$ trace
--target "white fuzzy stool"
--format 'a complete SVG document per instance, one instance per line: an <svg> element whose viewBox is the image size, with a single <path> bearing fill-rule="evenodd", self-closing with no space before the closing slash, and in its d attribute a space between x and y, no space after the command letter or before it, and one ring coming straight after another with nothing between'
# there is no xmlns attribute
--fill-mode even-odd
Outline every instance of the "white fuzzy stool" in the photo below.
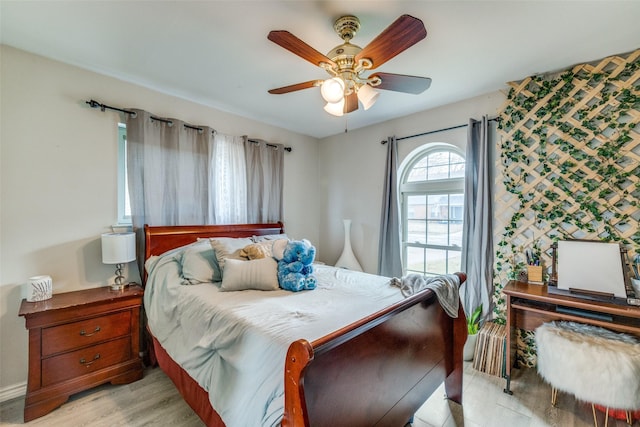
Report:
<svg viewBox="0 0 640 427"><path fill-rule="evenodd" d="M605 426L607 425L609 408L625 410L628 424L632 423L630 411L640 409L640 341L636 338L625 334L615 333L603 328L572 322L550 322L542 325L536 329L535 338L537 349L537 371L552 387L552 406L556 404L558 390L572 394L579 400L591 403L595 425L597 426L594 404L606 407Z"/></svg>

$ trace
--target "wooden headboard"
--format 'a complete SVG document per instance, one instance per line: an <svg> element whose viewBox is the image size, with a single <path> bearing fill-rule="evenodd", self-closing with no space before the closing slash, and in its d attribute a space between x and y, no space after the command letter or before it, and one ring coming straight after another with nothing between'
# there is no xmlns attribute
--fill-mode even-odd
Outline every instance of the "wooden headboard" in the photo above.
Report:
<svg viewBox="0 0 640 427"><path fill-rule="evenodd" d="M145 240L145 262L151 255L159 255L169 250L195 242L199 238L226 237L250 237L256 235L281 234L284 233L284 226L282 222L277 223L255 224L208 225L170 226L144 226Z"/></svg>

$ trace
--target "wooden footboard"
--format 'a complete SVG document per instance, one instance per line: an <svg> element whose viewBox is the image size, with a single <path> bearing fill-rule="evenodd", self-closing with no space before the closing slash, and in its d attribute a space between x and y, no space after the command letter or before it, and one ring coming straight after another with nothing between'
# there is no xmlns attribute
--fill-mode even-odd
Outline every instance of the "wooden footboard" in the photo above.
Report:
<svg viewBox="0 0 640 427"><path fill-rule="evenodd" d="M403 426L434 391L444 382L448 398L460 403L462 398L462 349L467 335L466 322L463 310L459 307L457 319L452 319L444 312L432 291L426 290L384 310L312 343L305 340L295 341L289 348L285 366L285 409L283 426ZM460 272L461 282L467 277Z"/></svg>

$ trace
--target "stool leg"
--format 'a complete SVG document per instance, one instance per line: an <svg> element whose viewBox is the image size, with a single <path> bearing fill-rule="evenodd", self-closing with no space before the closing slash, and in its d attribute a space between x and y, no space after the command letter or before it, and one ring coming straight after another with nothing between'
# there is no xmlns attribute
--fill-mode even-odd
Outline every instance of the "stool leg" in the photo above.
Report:
<svg viewBox="0 0 640 427"><path fill-rule="evenodd" d="M598 427L598 424L596 414L595 407L593 403L591 404L592 408L592 412L594 421L594 426L597 427Z"/></svg>
<svg viewBox="0 0 640 427"><path fill-rule="evenodd" d="M607 406L605 414L605 426L603 427L607 427L608 425L608 413L609 409Z"/></svg>
<svg viewBox="0 0 640 427"><path fill-rule="evenodd" d="M551 403L553 407L555 407L557 403L557 392L558 392L557 388L553 387L552 386L551 395Z"/></svg>
<svg viewBox="0 0 640 427"><path fill-rule="evenodd" d="M633 422L631 415L631 411L628 410L626 411L625 412L627 424L631 426Z"/></svg>

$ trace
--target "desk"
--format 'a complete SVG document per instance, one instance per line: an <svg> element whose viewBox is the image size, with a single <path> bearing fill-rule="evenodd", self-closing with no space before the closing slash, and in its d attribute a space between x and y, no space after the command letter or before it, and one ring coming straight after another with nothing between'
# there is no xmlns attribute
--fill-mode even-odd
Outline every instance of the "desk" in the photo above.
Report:
<svg viewBox="0 0 640 427"><path fill-rule="evenodd" d="M555 320L573 321L603 327L612 331L628 333L640 337L640 307L614 304L589 300L571 296L550 294L546 285L535 285L524 282L510 281L503 290L506 297L507 315L506 359L505 372L506 386L504 393L512 394L510 389L511 371L516 362L515 354L517 342L515 338L516 328L533 331L543 323ZM579 311L567 314L566 309Z"/></svg>

